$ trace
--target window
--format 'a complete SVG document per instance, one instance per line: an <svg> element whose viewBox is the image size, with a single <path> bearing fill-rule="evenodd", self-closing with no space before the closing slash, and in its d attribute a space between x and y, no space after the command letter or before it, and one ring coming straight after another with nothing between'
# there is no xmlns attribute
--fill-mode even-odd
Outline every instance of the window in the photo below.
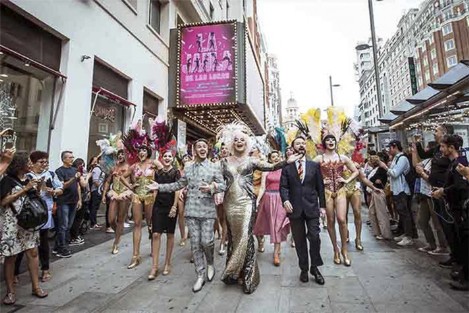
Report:
<svg viewBox="0 0 469 313"><path fill-rule="evenodd" d="M453 56L448 57L447 60L447 64L448 68L455 66L458 62L457 57L453 55Z"/></svg>
<svg viewBox="0 0 469 313"><path fill-rule="evenodd" d="M431 52L431 58L432 60L436 59L436 49L432 49Z"/></svg>
<svg viewBox="0 0 469 313"><path fill-rule="evenodd" d="M450 23L447 24L442 27L442 32L443 36L444 36L452 32L453 31L452 26L452 24Z"/></svg>
<svg viewBox="0 0 469 313"><path fill-rule="evenodd" d="M149 127L149 123L147 119L152 118L155 119L158 114L158 109L160 100L148 91L144 90L143 97L143 115L144 113L143 124L145 128ZM150 129L146 129L147 133L150 133Z"/></svg>
<svg viewBox="0 0 469 313"><path fill-rule="evenodd" d="M423 60L424 67L427 67L428 65L428 58L425 56Z"/></svg>
<svg viewBox="0 0 469 313"><path fill-rule="evenodd" d="M429 45L432 45L434 42L434 38L432 33L429 38Z"/></svg>
<svg viewBox="0 0 469 313"><path fill-rule="evenodd" d="M433 72L433 73L435 76L438 75L439 70L438 68L438 64L436 63L434 63L432 68Z"/></svg>
<svg viewBox="0 0 469 313"><path fill-rule="evenodd" d="M446 41L445 40L444 46L445 44L445 51L449 51L455 48L455 44L453 39L451 39Z"/></svg>
<svg viewBox="0 0 469 313"><path fill-rule="evenodd" d="M150 4L149 21L150 26L159 34L160 32L161 7L161 3L157 0L150 0Z"/></svg>

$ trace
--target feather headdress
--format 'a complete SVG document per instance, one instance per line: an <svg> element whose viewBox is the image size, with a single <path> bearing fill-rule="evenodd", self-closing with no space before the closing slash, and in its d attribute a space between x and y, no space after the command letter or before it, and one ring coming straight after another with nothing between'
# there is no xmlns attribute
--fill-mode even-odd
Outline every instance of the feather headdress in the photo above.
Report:
<svg viewBox="0 0 469 313"><path fill-rule="evenodd" d="M148 148L149 144L148 137L142 125L142 120L138 120L136 124L131 127L126 134L122 136L123 142L123 146L124 144L127 154L127 159L128 163L132 165L138 161L138 151L140 147L147 146Z"/></svg>
<svg viewBox="0 0 469 313"><path fill-rule="evenodd" d="M216 142L224 143L230 152L233 153L233 146L235 135L241 133L245 135L246 143L247 147L246 148L247 153L250 153L253 143L251 137L252 133L247 125L243 123L239 122L234 122L220 126L217 130Z"/></svg>
<svg viewBox="0 0 469 313"><path fill-rule="evenodd" d="M175 157L177 150L177 145L176 140L172 134L172 125L159 116L157 116L156 119L149 119L151 133L149 137L150 139L152 149L159 152L159 155L162 156L166 151L170 150Z"/></svg>
<svg viewBox="0 0 469 313"><path fill-rule="evenodd" d="M105 174L109 174L113 167L115 166L117 158L117 152L125 147L121 139L122 133L119 133L115 135L111 134L109 138L102 139L95 142L100 148L101 152L100 165L101 168Z"/></svg>
<svg viewBox="0 0 469 313"><path fill-rule="evenodd" d="M274 129L269 132L266 139L269 144L270 144L271 148L280 152L283 154L285 154L287 146L287 140L286 136L285 131L283 128L279 127L275 127Z"/></svg>

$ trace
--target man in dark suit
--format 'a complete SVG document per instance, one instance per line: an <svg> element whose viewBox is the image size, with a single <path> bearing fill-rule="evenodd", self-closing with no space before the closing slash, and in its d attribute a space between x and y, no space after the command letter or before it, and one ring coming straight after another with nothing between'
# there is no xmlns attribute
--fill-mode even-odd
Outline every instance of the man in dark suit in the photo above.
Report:
<svg viewBox="0 0 469 313"><path fill-rule="evenodd" d="M281 174L280 193L283 205L288 215L299 261L299 266L301 270L300 279L303 282L308 282L308 268L309 266L307 238L310 244L310 254L311 262L310 273L315 277L315 281L320 285L324 284L324 279L318 269L323 263L320 253L320 229L319 224L320 208L325 208L325 195L323 178L321 173L319 164L306 159L305 155L306 151L306 144L305 139L301 137L297 137L291 144L294 151L304 155L301 159L284 167Z"/></svg>

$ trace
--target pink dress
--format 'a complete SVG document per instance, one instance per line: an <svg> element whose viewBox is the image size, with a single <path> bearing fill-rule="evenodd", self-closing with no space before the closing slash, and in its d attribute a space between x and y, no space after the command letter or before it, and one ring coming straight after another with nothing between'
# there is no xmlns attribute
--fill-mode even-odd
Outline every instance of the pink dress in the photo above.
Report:
<svg viewBox="0 0 469 313"><path fill-rule="evenodd" d="M280 243L287 240L287 237L290 231L289 218L288 220L286 212L283 207L279 192L280 184L281 170L268 173L266 180L266 187L265 192L261 200L258 208L258 212L254 229L254 233L256 236L265 235L270 235L270 243Z"/></svg>

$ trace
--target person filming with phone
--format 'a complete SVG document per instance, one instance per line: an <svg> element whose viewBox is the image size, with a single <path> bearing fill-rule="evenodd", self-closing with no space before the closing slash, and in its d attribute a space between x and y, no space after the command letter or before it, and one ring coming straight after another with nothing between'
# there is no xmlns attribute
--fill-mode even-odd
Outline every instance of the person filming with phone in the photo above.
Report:
<svg viewBox="0 0 469 313"><path fill-rule="evenodd" d="M469 194L469 182L458 172L459 160L459 150L463 143L463 139L457 135L445 135L440 143L440 149L442 154L450 160L446 181L442 187L434 187L432 193L432 197L436 199L444 199L448 219L447 222L451 229L453 236L449 242L454 260L456 264L450 276L454 280L449 284L453 289L466 291L469 290L468 255L469 254L468 247L468 232L469 228L468 225L467 206L466 202Z"/></svg>

